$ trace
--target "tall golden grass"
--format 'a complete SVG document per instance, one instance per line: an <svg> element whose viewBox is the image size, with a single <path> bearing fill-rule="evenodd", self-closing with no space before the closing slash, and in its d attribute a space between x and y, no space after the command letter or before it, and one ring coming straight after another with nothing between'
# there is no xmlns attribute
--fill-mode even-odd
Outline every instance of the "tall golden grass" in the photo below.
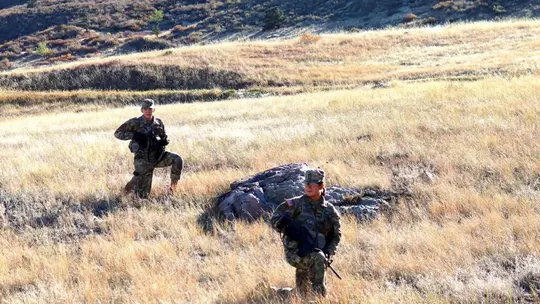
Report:
<svg viewBox="0 0 540 304"><path fill-rule="evenodd" d="M303 86L356 85L377 82L389 82L394 80L475 79L488 75L512 75L537 74L540 55L540 20L512 20L501 22L483 22L421 28L404 29L400 28L351 34L335 34L321 35L319 40L306 44L299 38L277 41L232 42L212 45L185 47L170 50L94 59L43 68L30 68L0 73L0 77L15 80L22 76L25 83L41 73L71 69L75 71L70 79L75 83L79 77L76 69L91 65L109 65L142 66L147 65L152 67L144 70L155 75L156 79L164 78L155 70L154 65L172 66L180 70L179 75L183 75L193 69L208 68L218 71L233 72L255 87ZM89 89L83 86L78 89Z"/></svg>
<svg viewBox="0 0 540 304"><path fill-rule="evenodd" d="M154 184L153 199L146 203L122 199L123 208L99 218L90 213L83 214L102 229L83 238L50 238L49 230L73 229L75 219L63 218L54 227L11 229L8 209L0 221L7 227L0 232L0 296L4 302L144 302L257 303L280 302L266 286L293 286L294 270L284 262L279 238L264 222L224 224L215 223L214 229L206 233L198 220L216 195L226 191L232 181L279 164L302 161L326 169L330 183L354 187L375 186L388 189L396 186L396 179L408 179L413 197L400 203L392 214L370 223L357 223L353 218L344 218L344 238L334 264L345 279L341 281L329 276L330 294L326 301L337 303L421 303L534 301L540 275L540 131L540 81L537 76L491 77L475 82L436 81L419 83L394 82L392 88L347 90L279 97L159 106L155 114L163 119L172 139L169 148L185 157L186 167L178 196L164 197L169 171L159 169ZM140 114L137 106L88 112L42 113L0 121L0 180L5 200L11 196L42 201L68 197L72 203L116 196L132 172L132 160L125 143L114 139L112 133L123 121ZM416 167L432 167L433 179L414 178Z"/></svg>
<svg viewBox="0 0 540 304"><path fill-rule="evenodd" d="M275 89L274 93L312 91L311 85L337 88L333 91L218 102L159 105L155 114L164 120L172 141L168 148L184 156L186 166L178 195L166 196L168 169L157 169L152 197L148 202L117 196L133 170L127 143L114 139L113 132L123 121L141 114L136 106L122 107L119 101L146 95L142 92L113 92L115 103L99 102L109 92L5 92L0 95L0 203L0 299L1 303L144 302L213 303L282 303L267 286L294 286L294 270L282 259L280 238L263 222L220 223L207 214L214 197L226 191L232 181L284 163L303 162L326 169L330 183L353 187L407 188L411 195L378 220L364 224L346 216L343 220L343 240L334 264L345 280L329 277L330 292L327 299L312 298L315 302L350 303L491 303L539 301L540 277L540 80L538 76L540 23L535 19L494 23L478 23L416 29L394 29L353 34L324 35L309 45L297 40L224 44L183 48L167 52L147 53L111 58L116 61L214 67L236 71L262 82L297 85ZM4 75L28 74L103 62L107 59L36 70L15 71ZM178 91L151 91L161 96L185 93ZM383 89L363 84L384 81ZM105 204L105 215L94 210ZM97 101L78 104L80 99ZM301 303L300 298L284 302Z"/></svg>

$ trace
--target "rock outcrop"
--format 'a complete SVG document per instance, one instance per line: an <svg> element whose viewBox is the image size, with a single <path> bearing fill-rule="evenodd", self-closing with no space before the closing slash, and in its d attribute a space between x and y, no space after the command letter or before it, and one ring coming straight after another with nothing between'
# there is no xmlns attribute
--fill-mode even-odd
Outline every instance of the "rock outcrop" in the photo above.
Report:
<svg viewBox="0 0 540 304"><path fill-rule="evenodd" d="M217 198L217 206L220 213L228 220L240 218L247 220L253 220L272 213L274 209L286 199L304 194L304 173L309 167L303 163L289 164L273 168L231 184L231 190ZM351 214L360 219L370 219L376 217L380 210L387 207L395 198L392 193L375 189L361 189L345 188L338 185L327 186L326 199L335 206L343 214Z"/></svg>

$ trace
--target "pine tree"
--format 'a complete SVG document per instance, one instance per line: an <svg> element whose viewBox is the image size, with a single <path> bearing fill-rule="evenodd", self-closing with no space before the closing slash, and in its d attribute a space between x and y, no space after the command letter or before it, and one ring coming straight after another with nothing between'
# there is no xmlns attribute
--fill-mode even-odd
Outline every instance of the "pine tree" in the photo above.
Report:
<svg viewBox="0 0 540 304"><path fill-rule="evenodd" d="M148 22L153 24L152 32L156 35L156 38L158 36L160 32L159 25L160 22L163 21L164 16L162 10L156 10L149 20L150 21Z"/></svg>

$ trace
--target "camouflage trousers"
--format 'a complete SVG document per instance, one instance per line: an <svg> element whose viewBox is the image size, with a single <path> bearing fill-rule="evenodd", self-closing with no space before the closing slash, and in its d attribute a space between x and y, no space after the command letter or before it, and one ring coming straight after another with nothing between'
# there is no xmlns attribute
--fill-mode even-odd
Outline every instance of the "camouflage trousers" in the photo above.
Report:
<svg viewBox="0 0 540 304"><path fill-rule="evenodd" d="M134 175L125 188L127 192L134 191L140 198L146 198L149 196L151 189L154 169L172 166L170 174L171 184L176 184L180 179L183 167L183 160L181 156L172 152L164 151L161 155L156 157L156 160L150 159L151 161L141 157L135 157L134 164L135 170Z"/></svg>
<svg viewBox="0 0 540 304"><path fill-rule="evenodd" d="M286 250L286 259L289 264L296 268L296 285L297 291L301 294L308 294L311 282L311 287L314 292L324 296L326 295L326 259L323 253L319 251L312 252L304 257L299 257L296 253L296 251L290 250Z"/></svg>

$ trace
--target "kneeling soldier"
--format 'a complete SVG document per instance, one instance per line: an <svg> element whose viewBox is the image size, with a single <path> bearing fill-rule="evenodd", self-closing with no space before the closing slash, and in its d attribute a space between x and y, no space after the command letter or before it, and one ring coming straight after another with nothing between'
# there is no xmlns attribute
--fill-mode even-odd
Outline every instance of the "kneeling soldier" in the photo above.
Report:
<svg viewBox="0 0 540 304"><path fill-rule="evenodd" d="M153 99L144 99L141 105L142 116L128 120L115 131L114 135L117 139L124 140L131 140L129 144L130 151L134 154L134 165L135 169L133 178L127 184L123 190L127 193L134 191L140 198L147 198L151 190L152 181L154 168L165 167L171 166L171 172L170 176L171 180L169 191L173 193L176 191L177 184L180 179L183 166L183 160L178 154L166 151L165 148L169 143L163 122L159 118L154 117L155 105Z"/></svg>
<svg viewBox="0 0 540 304"><path fill-rule="evenodd" d="M332 204L325 201L324 171L319 169L311 169L305 172L304 195L287 200L276 208L271 219L272 227L279 232L284 234L283 239L286 261L296 269L296 289L301 294L306 294L309 290L309 283L311 283L313 291L323 296L326 296L326 276L327 264L335 253L341 237L341 226L339 214Z"/></svg>

